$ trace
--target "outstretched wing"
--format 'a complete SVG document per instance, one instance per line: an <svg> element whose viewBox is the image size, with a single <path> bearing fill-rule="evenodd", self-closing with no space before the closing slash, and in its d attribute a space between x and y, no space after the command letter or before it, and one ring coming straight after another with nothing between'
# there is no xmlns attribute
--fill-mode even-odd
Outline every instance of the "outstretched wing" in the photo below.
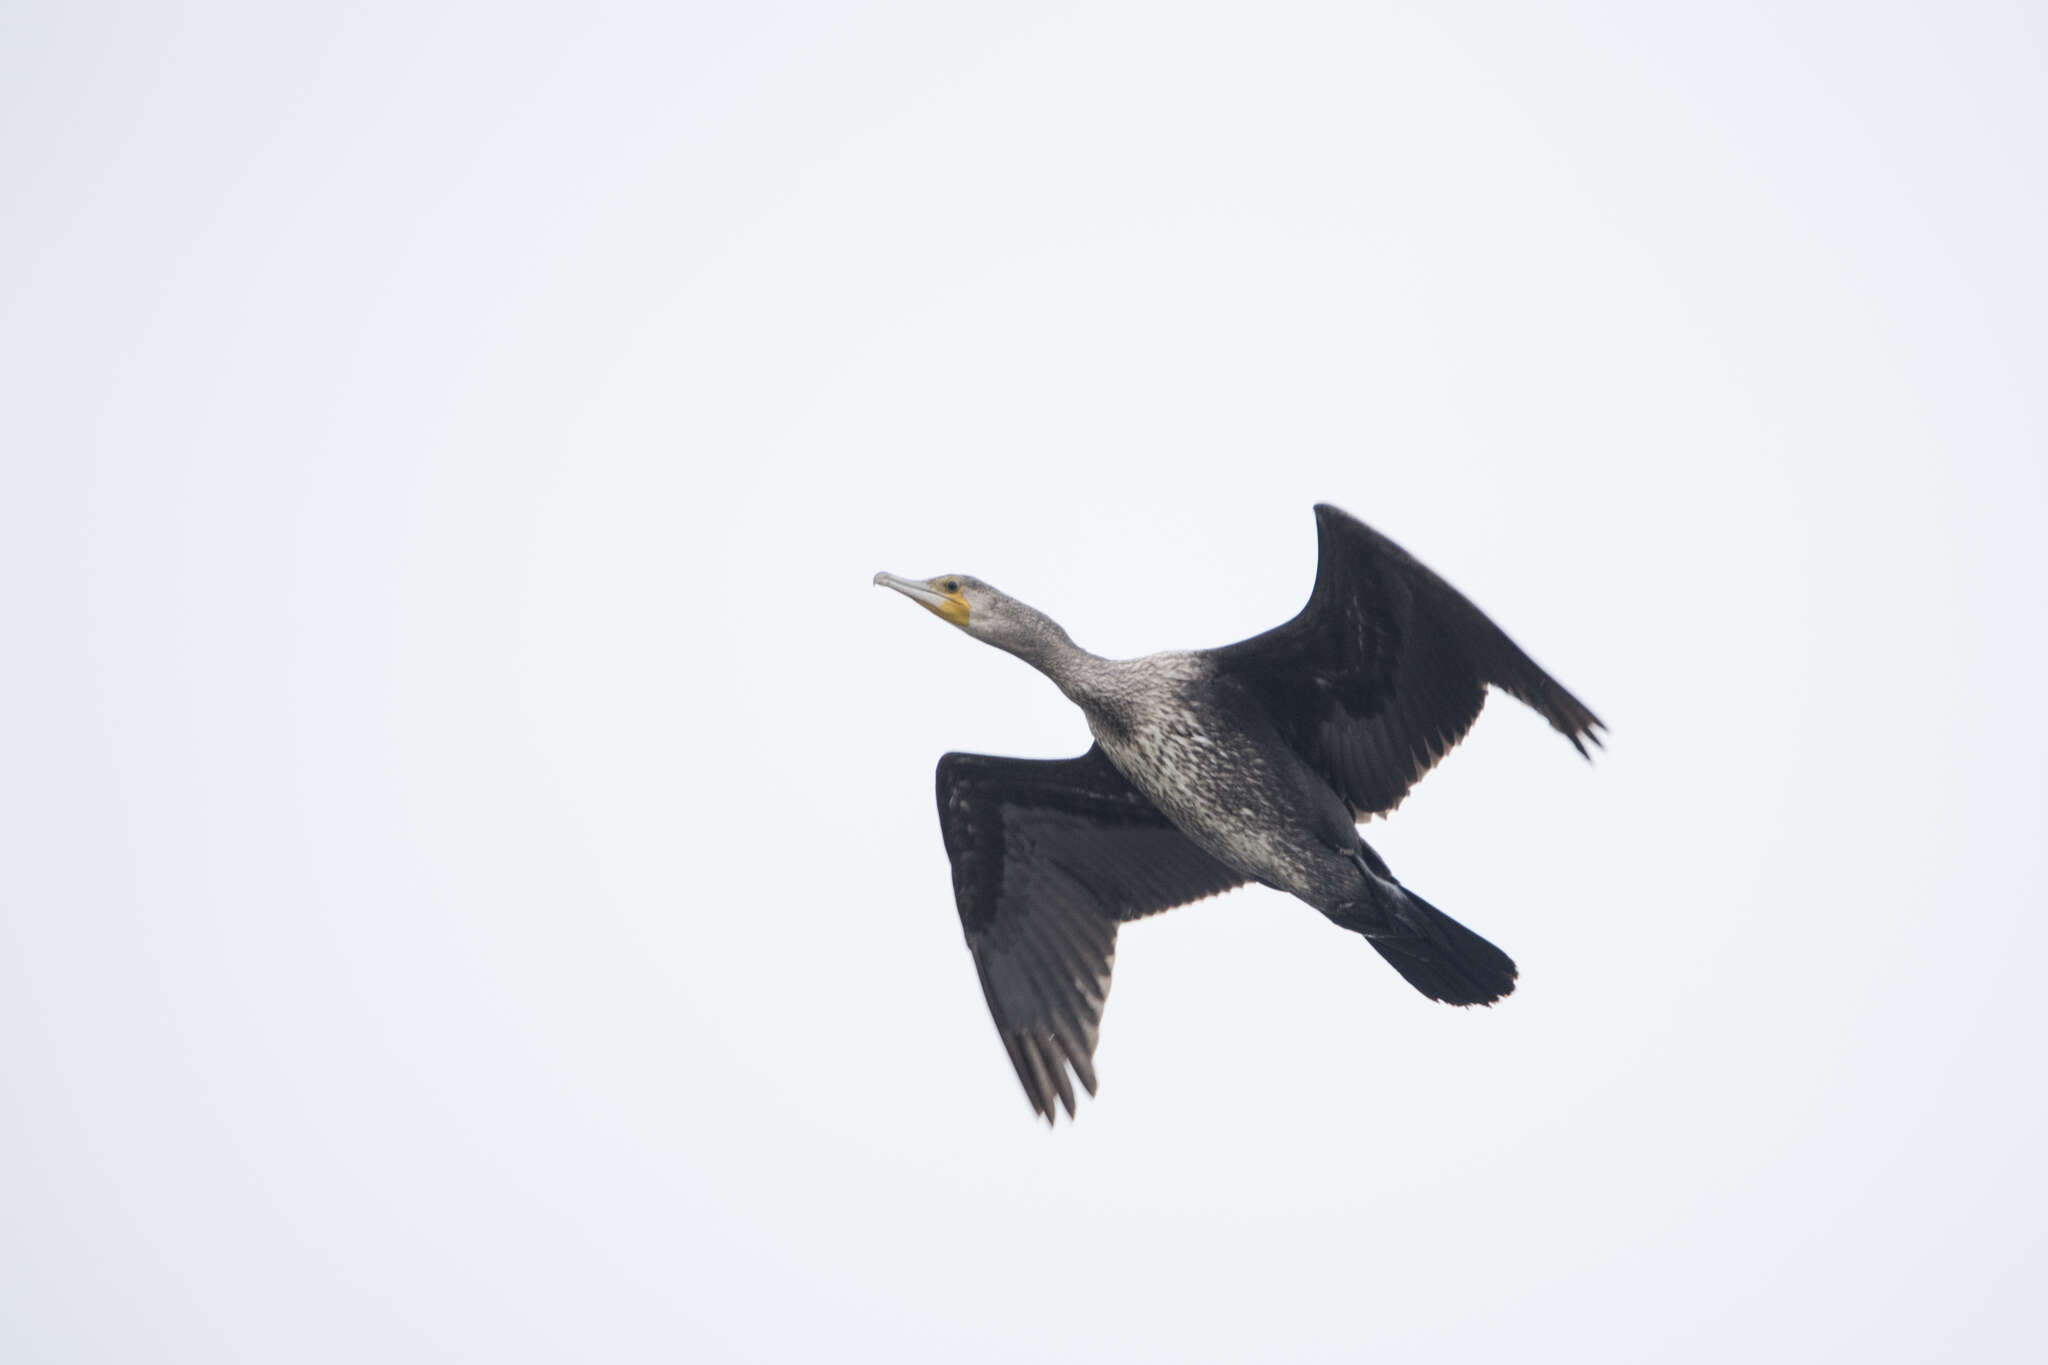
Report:
<svg viewBox="0 0 2048 1365"><path fill-rule="evenodd" d="M1316 506L1320 561L1311 598L1298 616L1268 632L1216 651L1219 673L1236 679L1264 703L1291 744L1348 802L1356 819L1393 810L1419 779L1468 732L1483 706L1487 685L1498 687L1538 711L1586 757L1586 741L1599 745L1599 718L1539 667L1468 599L1394 543L1334 506Z"/></svg>
<svg viewBox="0 0 2048 1365"><path fill-rule="evenodd" d="M1073 1117L1076 1103L1069 1067L1091 1095L1097 1090L1092 1061L1120 923L1228 890L1249 880L1208 856L1171 825L1093 746L1078 759L1048 761L949 752L937 765L937 799L959 913L995 1025L1035 1111L1055 1122L1055 1097Z"/></svg>

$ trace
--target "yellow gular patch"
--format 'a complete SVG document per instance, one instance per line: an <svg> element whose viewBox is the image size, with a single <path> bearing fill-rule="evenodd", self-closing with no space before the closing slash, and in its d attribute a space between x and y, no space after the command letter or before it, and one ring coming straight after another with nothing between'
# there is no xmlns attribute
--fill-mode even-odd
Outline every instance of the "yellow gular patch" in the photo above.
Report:
<svg viewBox="0 0 2048 1365"><path fill-rule="evenodd" d="M928 610L950 624L964 627L969 618L970 609L961 592L957 587L949 593L944 586L949 580L945 578L927 580L925 586L934 592L940 593L946 600L938 605L920 602Z"/></svg>

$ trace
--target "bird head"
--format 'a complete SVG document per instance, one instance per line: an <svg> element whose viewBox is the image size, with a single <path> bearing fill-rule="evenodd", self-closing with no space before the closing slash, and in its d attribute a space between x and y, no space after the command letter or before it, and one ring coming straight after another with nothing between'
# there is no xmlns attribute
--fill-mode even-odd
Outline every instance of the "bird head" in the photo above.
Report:
<svg viewBox="0 0 2048 1365"><path fill-rule="evenodd" d="M968 630L975 615L975 596L983 599L983 617L987 616L986 585L968 576L951 574L920 581L906 579L882 571L874 576L874 584L891 587L951 624Z"/></svg>
<svg viewBox="0 0 2048 1365"><path fill-rule="evenodd" d="M1060 643L1069 643L1062 629L1034 609L967 575L949 574L921 581L905 579L885 572L876 574L873 581L902 593L929 611L972 636L1003 649L1029 657L1038 652L1036 646L1055 636Z"/></svg>

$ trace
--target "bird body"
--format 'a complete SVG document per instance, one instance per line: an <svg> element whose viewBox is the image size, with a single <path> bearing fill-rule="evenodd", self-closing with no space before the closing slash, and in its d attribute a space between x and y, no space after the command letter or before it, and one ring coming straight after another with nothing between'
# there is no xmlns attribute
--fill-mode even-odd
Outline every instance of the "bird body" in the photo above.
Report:
<svg viewBox="0 0 2048 1365"><path fill-rule="evenodd" d="M1292 894L1364 938L1422 994L1453 1004L1490 1004L1512 991L1517 971L1505 953L1402 886L1358 832L1357 821L1390 810L1475 721L1489 685L1504 689L1540 712L1583 753L1602 725L1462 595L1382 536L1333 507L1318 506L1319 575L1308 605L1291 622L1231 647L1110 660L1080 649L1050 617L964 574L918 582L878 573L877 581L1045 673L1083 712L1096 745L1076 760L1030 760L948 753L938 765L938 803L958 906L995 1023L1034 1108L1051 1122L1056 1102L1076 1112L1069 1070L1094 1094L1093 1053L1120 923L1255 881Z"/></svg>
<svg viewBox="0 0 2048 1365"><path fill-rule="evenodd" d="M1321 908L1356 889L1348 855L1359 842L1355 825L1335 791L1288 747L1265 712L1232 681L1218 678L1211 658L1196 652L1175 652L1128 661L1120 671L1129 681L1104 702L1082 701L1090 730L1106 759L1183 833L1207 853L1251 879L1285 891Z"/></svg>

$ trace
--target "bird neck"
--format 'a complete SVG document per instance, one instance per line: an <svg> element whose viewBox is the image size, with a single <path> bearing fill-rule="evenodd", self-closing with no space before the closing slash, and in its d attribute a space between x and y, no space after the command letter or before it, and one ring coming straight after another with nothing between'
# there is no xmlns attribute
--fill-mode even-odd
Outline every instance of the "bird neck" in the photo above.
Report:
<svg viewBox="0 0 2048 1365"><path fill-rule="evenodd" d="M1103 691L1107 683L1111 662L1076 645L1061 626L1039 613L1030 610L1030 627L991 642L1029 664L1052 680L1070 700L1085 707Z"/></svg>

